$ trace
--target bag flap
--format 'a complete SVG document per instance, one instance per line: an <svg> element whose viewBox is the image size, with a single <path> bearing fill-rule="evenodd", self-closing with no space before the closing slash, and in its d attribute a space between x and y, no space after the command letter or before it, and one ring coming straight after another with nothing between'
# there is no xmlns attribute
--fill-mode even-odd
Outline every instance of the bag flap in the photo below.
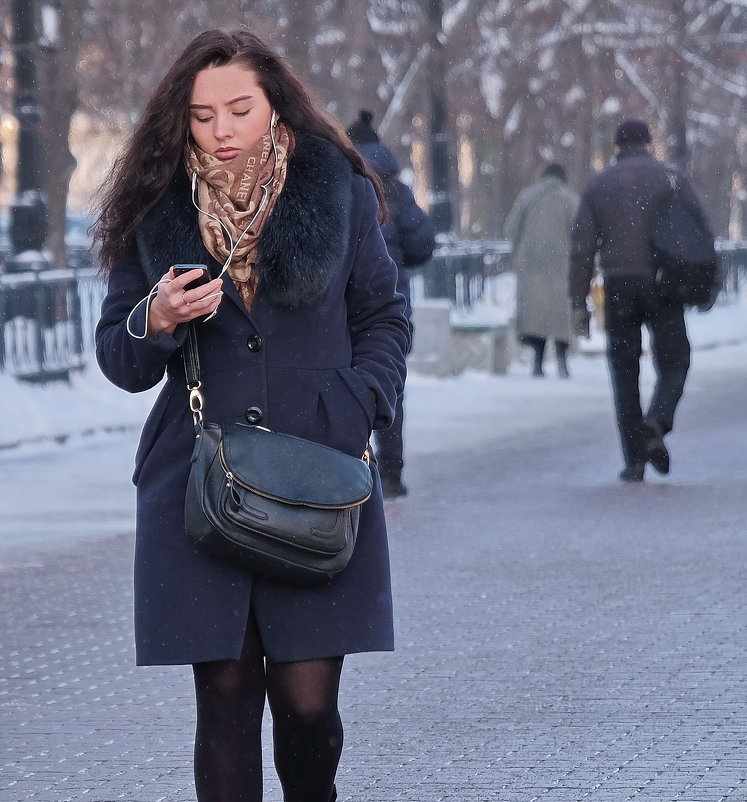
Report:
<svg viewBox="0 0 747 802"><path fill-rule="evenodd" d="M369 497L373 486L372 476L368 466L363 460L315 442L237 422L233 422L223 427L222 449L225 466L240 484L245 485L263 495L293 503L322 507L345 507L360 503Z"/></svg>

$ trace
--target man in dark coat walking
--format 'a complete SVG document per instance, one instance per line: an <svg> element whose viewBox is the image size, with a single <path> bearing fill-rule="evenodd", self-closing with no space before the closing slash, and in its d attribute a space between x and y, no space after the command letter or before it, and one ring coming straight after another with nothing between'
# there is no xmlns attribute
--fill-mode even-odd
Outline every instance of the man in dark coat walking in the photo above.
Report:
<svg viewBox="0 0 747 802"><path fill-rule="evenodd" d="M651 136L647 125L639 120L626 120L618 126L615 138L617 158L614 164L591 179L583 195L572 234L571 263L569 288L576 331L580 336L588 336L588 314L586 302L598 250L605 289L605 323L607 331L607 353L612 382L617 421L625 464L619 479L630 482L642 482L646 463L650 463L658 473L667 474L670 468L669 452L662 438L672 430L676 407L682 395L690 363L690 349L682 303L662 299L657 292L650 238L657 211L670 192L667 168L651 154ZM641 348L641 328L644 323L648 328L657 381L651 401L644 418L640 401L639 380ZM695 213L705 222L703 212L689 183L683 176L678 176L682 192Z"/></svg>
<svg viewBox="0 0 747 802"><path fill-rule="evenodd" d="M369 165L378 175L382 181L390 217L381 227L388 252L398 269L397 291L406 297L406 313L412 333L409 270L424 263L430 258L435 246L434 228L428 216L416 203L411 190L398 178L399 168L393 153L379 141L379 137L372 126L372 112L362 109L358 118L349 128L347 132ZM407 488L402 481L403 459L403 395L398 400L394 420L390 428L376 432L376 454L384 496L390 498L406 495Z"/></svg>

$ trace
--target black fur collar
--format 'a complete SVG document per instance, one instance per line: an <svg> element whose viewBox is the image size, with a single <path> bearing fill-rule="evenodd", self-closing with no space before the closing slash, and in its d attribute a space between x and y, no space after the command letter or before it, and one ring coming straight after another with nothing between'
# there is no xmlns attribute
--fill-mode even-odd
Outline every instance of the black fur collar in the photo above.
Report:
<svg viewBox="0 0 747 802"><path fill-rule="evenodd" d="M351 167L342 153L328 140L309 135L298 135L295 151L289 164L285 186L260 236L256 267L263 290L273 302L290 307L310 305L323 295L347 248L351 197ZM217 275L220 267L203 245L197 222L197 211L191 201L191 187L185 171L180 168L164 194L146 215L137 232L138 249L150 282L154 285L170 265L180 263L203 263L208 265L213 275Z"/></svg>

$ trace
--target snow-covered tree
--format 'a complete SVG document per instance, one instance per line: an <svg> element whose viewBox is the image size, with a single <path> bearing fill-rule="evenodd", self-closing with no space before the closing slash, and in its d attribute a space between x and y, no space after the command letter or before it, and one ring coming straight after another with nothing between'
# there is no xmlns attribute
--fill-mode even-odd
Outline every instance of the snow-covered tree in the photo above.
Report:
<svg viewBox="0 0 747 802"><path fill-rule="evenodd" d="M614 126L626 115L646 118L655 133L658 155L688 164L718 233L745 231L743 188L747 186L745 100L747 93L747 3L737 0L441 0L443 15L435 35L444 56L443 76L455 217L465 236L499 236L505 215L520 188L532 179L548 160L562 161L577 188L611 158ZM363 106L373 111L382 136L405 166L414 159L417 185L427 184L427 150L434 81L432 0L162 0L154 5L143 0L69 0L59 6L67 22L65 61L51 62L50 85L67 108L50 103L57 139L64 138L67 112L75 110L102 125L125 131L136 118L149 92L178 52L199 31L209 27L247 26L275 44L346 126ZM0 111L10 112L8 0L0 0L0 74Z"/></svg>

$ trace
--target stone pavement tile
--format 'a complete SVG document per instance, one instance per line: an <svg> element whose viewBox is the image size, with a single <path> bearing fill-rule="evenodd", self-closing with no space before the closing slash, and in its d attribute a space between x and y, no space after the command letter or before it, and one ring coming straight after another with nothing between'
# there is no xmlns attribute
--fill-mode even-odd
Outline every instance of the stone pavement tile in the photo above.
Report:
<svg viewBox="0 0 747 802"><path fill-rule="evenodd" d="M581 789L575 788L555 787L548 789L537 789L530 802L622 802L635 792L635 788L630 787L598 788L592 786Z"/></svg>
<svg viewBox="0 0 747 802"><path fill-rule="evenodd" d="M396 782L378 791L366 792L366 796L362 797L358 794L352 794L348 797L342 796L343 802L445 802L531 802L534 792L530 789L523 790L517 789L492 789L488 788L468 789L461 785L448 786L440 784L426 783L419 784L414 787L401 787Z"/></svg>
<svg viewBox="0 0 747 802"><path fill-rule="evenodd" d="M711 790L702 788L682 790L677 786L673 786L670 788L663 788L655 789L649 792L646 788L632 797L631 802L660 802L672 800L675 802L721 802L725 799L723 791L719 789Z"/></svg>

